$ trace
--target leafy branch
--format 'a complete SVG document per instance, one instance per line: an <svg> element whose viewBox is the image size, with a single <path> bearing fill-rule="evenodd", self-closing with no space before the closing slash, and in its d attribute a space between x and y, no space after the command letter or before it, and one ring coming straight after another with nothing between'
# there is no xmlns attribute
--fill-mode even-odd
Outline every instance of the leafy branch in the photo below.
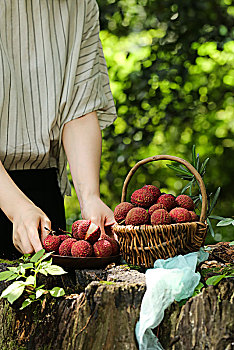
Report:
<svg viewBox="0 0 234 350"><path fill-rule="evenodd" d="M30 254L26 254L21 257L19 265L14 267L7 267L8 270L0 273L0 281L7 281L16 280L8 286L2 293L0 297L5 298L12 304L25 293L27 297L23 302L20 309L22 310L33 302L40 301L41 303L48 294L54 297L59 297L65 294L64 288L56 287L50 290L44 289L45 285L37 286L37 275L42 274L46 276L49 275L61 275L67 273L59 266L52 264L52 257L50 260L46 260L51 256L52 252L47 253L46 254L44 248L36 253L32 257Z"/></svg>
<svg viewBox="0 0 234 350"><path fill-rule="evenodd" d="M177 163L173 164L166 164L169 168L176 172L176 176L189 182L181 189L181 194L185 194L188 190L188 195L192 198L199 213L201 212L202 200L201 190L199 185L194 175L183 165ZM222 217L214 216L210 215L214 209L216 205L221 191L221 187L218 187L215 192L207 193L207 199L208 203L207 210L207 223L212 236L214 237L214 230L212 226L211 219L224 220L228 220ZM196 148L193 144L192 151L192 161L191 163L200 175L204 182L204 177L206 173L207 165L210 158L206 158L205 161L201 162L200 157L198 153L196 153ZM225 226L219 223L217 226Z"/></svg>

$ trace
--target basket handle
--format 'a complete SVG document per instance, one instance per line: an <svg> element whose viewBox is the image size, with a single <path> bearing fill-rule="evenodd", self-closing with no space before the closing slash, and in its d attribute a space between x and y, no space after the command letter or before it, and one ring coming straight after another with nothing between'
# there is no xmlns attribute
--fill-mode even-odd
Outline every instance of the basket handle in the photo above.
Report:
<svg viewBox="0 0 234 350"><path fill-rule="evenodd" d="M168 160L175 161L184 165L195 177L199 185L201 190L202 200L202 205L200 219L201 222L205 222L206 218L207 206L207 198L205 186L201 176L200 175L194 167L189 163L183 159L175 156L165 155L159 155L147 158L146 158L142 160L135 164L133 168L131 169L127 175L123 185L122 192L121 202L125 202L126 200L127 188L130 181L133 175L140 166L153 161L164 160Z"/></svg>

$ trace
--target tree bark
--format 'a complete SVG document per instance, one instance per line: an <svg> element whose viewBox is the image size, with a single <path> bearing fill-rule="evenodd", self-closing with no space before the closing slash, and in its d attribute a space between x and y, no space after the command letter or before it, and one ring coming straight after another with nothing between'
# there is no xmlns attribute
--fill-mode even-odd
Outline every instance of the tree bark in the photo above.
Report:
<svg viewBox="0 0 234 350"><path fill-rule="evenodd" d="M145 290L145 275L138 272L120 266L110 268L106 270L81 270L69 275L64 275L61 281L56 277L56 285L60 283L74 293L57 300L51 298L41 305L33 305L21 311L4 300L0 299L0 350L48 350L52 349L57 350L138 350L134 332L135 325L139 317L140 307ZM211 286L195 297L189 299L183 307L179 307L178 303L173 303L166 313L163 321L159 328L159 340L165 349L180 350L225 350L231 350L233 345L234 323L233 316L234 312L233 279L229 278L215 287Z"/></svg>

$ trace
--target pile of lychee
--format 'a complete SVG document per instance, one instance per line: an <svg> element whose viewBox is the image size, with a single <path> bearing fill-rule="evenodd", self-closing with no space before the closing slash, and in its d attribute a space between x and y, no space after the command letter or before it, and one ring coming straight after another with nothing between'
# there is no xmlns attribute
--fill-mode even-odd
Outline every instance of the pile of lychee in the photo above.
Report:
<svg viewBox="0 0 234 350"><path fill-rule="evenodd" d="M59 235L53 234L55 232L53 231L47 236L43 243L45 250L49 252L53 252L62 256L85 257L105 257L114 256L119 254L119 245L117 241L113 238L106 234L101 234L100 227L93 223L89 220L76 220L72 225L72 234L69 234L69 232Z"/></svg>
<svg viewBox="0 0 234 350"><path fill-rule="evenodd" d="M131 202L123 202L117 205L114 211L115 220L122 225L131 225L136 226L149 224L150 225L161 225L186 222L199 221L199 216L194 212L195 204L192 199L192 198L187 195L180 195L176 197L174 195L170 194L161 193L160 189L153 185L146 185L141 188L133 192L131 196Z"/></svg>

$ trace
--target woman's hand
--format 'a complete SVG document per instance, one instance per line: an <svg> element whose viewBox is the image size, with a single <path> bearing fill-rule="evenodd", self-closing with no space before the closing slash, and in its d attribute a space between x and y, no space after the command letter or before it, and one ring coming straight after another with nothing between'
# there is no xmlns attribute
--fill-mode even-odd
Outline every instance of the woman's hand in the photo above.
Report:
<svg viewBox="0 0 234 350"><path fill-rule="evenodd" d="M82 218L88 220L90 220L97 225L100 226L101 231L101 235L105 233L114 238L114 235L112 234L110 229L109 229L105 231L105 226L108 226L108 228L116 222L114 218L114 215L112 211L100 198L101 197L93 197L81 203L81 210Z"/></svg>
<svg viewBox="0 0 234 350"><path fill-rule="evenodd" d="M29 203L24 205L17 209L16 213L13 218L13 243L17 249L23 254L27 254L31 253L36 252L42 249L42 243L48 234L48 232L45 228L51 229L51 222L42 210L33 204ZM41 241L39 235L39 230L41 233Z"/></svg>

